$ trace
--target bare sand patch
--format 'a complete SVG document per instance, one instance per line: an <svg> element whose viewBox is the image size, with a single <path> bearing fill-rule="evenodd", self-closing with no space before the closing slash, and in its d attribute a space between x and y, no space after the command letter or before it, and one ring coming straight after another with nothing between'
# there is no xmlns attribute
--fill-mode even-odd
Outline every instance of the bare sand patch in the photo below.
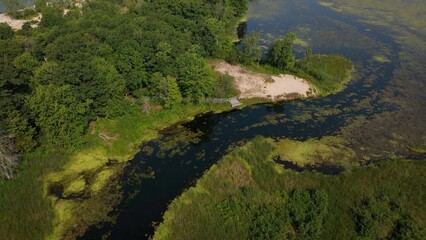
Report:
<svg viewBox="0 0 426 240"><path fill-rule="evenodd" d="M18 30L22 29L23 24L30 21L37 21L37 23L40 22L42 15L40 14L30 19L14 19L9 16L5 13L1 13L3 14L0 14L0 23L5 23L9 25L13 30ZM33 28L37 27L37 24L32 24L31 27L33 27Z"/></svg>
<svg viewBox="0 0 426 240"><path fill-rule="evenodd" d="M261 74L253 72L239 65L234 65L224 62L213 63L214 70L223 74L228 74L234 78L234 83L236 88L240 93L239 98L265 98L273 100L278 100L299 97L308 97L315 96L314 87L304 79L292 75L284 74L276 76L265 74Z"/></svg>

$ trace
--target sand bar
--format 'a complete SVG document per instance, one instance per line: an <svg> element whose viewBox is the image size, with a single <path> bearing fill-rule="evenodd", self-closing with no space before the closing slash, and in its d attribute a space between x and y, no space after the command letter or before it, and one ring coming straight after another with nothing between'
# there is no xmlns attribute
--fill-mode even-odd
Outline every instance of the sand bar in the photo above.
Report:
<svg viewBox="0 0 426 240"><path fill-rule="evenodd" d="M267 98L273 100L287 99L297 97L305 97L316 96L312 92L313 86L304 79L292 75L284 74L276 76L265 74L261 74L253 72L239 65L232 65L222 61L213 64L213 68L218 72L224 74L228 73L230 76L234 77L234 83L236 88L240 93L239 98L253 98L257 97L262 98Z"/></svg>

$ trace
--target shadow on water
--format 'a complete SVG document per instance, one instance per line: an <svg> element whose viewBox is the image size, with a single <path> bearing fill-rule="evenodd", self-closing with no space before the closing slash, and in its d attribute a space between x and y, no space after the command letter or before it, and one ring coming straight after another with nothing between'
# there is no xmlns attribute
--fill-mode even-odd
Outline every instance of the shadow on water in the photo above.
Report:
<svg viewBox="0 0 426 240"><path fill-rule="evenodd" d="M114 214L118 216L116 224L106 223L91 227L81 239L99 239L103 236L109 239L143 239L153 234L154 230L152 223L161 221L162 215L171 201L189 187L207 170L237 144L243 143L258 135L275 138L285 137L298 140L333 135L356 116L371 117L380 112L396 110L397 106L386 104L371 96L383 89L391 78L392 71L398 64L397 53L399 49L392 39L379 31L364 32L366 26L322 7L310 0L308 5L300 9L296 3L292 5L290 19L283 22L280 15L275 21L269 19L250 19L247 23L247 32L257 30L259 24L264 32L271 32L278 27L286 31L292 26L301 22L313 28L324 28L323 23L315 20L315 16L351 26L351 30L364 38L368 38L391 49L390 63L384 64L366 61L372 55L364 49L359 49L355 46L332 48L333 42L328 43L328 47L312 46L318 53L337 53L348 57L356 63L359 76L343 92L324 98L292 101L274 104L262 104L238 110L217 114L208 113L197 117L190 122L171 127L161 132L160 137L141 146L141 150L127 166L122 176L123 192L123 200ZM343 169L327 166L318 167L308 166L305 170L314 170L332 175L340 173ZM138 172L154 171L154 178L135 181L139 177ZM286 167L298 171L304 170L285 162L279 162ZM358 102L369 98L368 107L359 107ZM323 115L322 112L332 109L337 113ZM367 81L368 77L373 75L379 77L373 81ZM303 120L297 119L301 115L310 116ZM333 29L336 25L327 24L327 27ZM340 32L340 34L352 34L352 32ZM298 17L309 15L309 18Z"/></svg>
<svg viewBox="0 0 426 240"><path fill-rule="evenodd" d="M331 176L337 175L341 173L345 170L344 167L340 166L326 165L311 165L309 164L303 167L298 166L298 165L293 163L290 161L286 161L279 158L278 158L274 160L277 164L281 165L284 169L289 169L293 171L300 172L309 171L313 171L321 173L325 175L333 175Z"/></svg>

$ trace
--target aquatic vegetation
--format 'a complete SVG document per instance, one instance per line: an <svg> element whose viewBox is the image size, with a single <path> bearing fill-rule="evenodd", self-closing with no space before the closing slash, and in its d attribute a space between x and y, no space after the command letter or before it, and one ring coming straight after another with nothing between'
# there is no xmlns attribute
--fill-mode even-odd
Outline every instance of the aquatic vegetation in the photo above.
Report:
<svg viewBox="0 0 426 240"><path fill-rule="evenodd" d="M337 137L325 137L318 140L312 138L302 142L288 139L279 140L277 144L280 158L284 160L293 162L301 166L308 164L312 165L319 164L348 165L350 162L355 160L355 151L345 145L344 140Z"/></svg>
<svg viewBox="0 0 426 240"><path fill-rule="evenodd" d="M424 15L425 5L423 0L413 0L409 2L402 0L389 0L385 2L381 1L362 0L358 1L344 0L326 0L318 3L324 6L334 9L340 12L347 12L356 14L366 20L370 23L375 24L384 25L388 27L393 27L397 25L401 25L422 33L426 33L426 26L423 19L420 16Z"/></svg>
<svg viewBox="0 0 426 240"><path fill-rule="evenodd" d="M373 55L373 59L376 61L383 63L389 63L391 60L384 56L378 55L374 56Z"/></svg>

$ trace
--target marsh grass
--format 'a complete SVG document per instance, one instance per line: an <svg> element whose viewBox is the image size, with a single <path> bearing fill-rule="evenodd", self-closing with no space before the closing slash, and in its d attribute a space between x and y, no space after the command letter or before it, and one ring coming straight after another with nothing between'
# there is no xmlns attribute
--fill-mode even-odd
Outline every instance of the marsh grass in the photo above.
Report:
<svg viewBox="0 0 426 240"><path fill-rule="evenodd" d="M311 76L308 80L316 86L319 90L322 95L328 95L336 92L342 90L345 84L350 80L354 67L353 63L349 60L341 56L335 55L314 55L297 61L296 66L307 74Z"/></svg>
<svg viewBox="0 0 426 240"><path fill-rule="evenodd" d="M304 166L307 164L314 165L319 164L338 165L342 165L346 167L350 164L350 162L355 160L355 152L351 149L345 146L345 143L340 138L334 137L325 137L319 140L315 139L309 139L303 142L289 139L282 139L277 142L278 150L280 158L294 163L300 166Z"/></svg>
<svg viewBox="0 0 426 240"><path fill-rule="evenodd" d="M271 160L277 149L273 142L261 138L257 138L244 146L236 149L217 163L197 182L196 186L189 189L171 203L164 215L164 220L155 232L154 239L279 239L294 237L292 239L355 239L365 236L359 229L363 222L368 221L376 228L369 229L372 237L398 238L400 231L413 234L414 239L423 239L426 205L423 200L424 192L426 188L426 177L423 173L426 169L426 161L391 160L365 167L356 167L338 176L326 176L313 172L298 173L283 169ZM403 227L405 219L410 219L410 227ZM381 219L378 214L384 213ZM371 219L365 218L372 215ZM309 204L316 207L311 208Z"/></svg>
<svg viewBox="0 0 426 240"><path fill-rule="evenodd" d="M0 239L44 239L47 233L53 230L54 211L52 207L52 203L46 197L43 187L43 176L51 171L59 170L68 159L67 154L59 149L38 149L36 152L26 155L19 171L12 180L8 180L0 179Z"/></svg>

